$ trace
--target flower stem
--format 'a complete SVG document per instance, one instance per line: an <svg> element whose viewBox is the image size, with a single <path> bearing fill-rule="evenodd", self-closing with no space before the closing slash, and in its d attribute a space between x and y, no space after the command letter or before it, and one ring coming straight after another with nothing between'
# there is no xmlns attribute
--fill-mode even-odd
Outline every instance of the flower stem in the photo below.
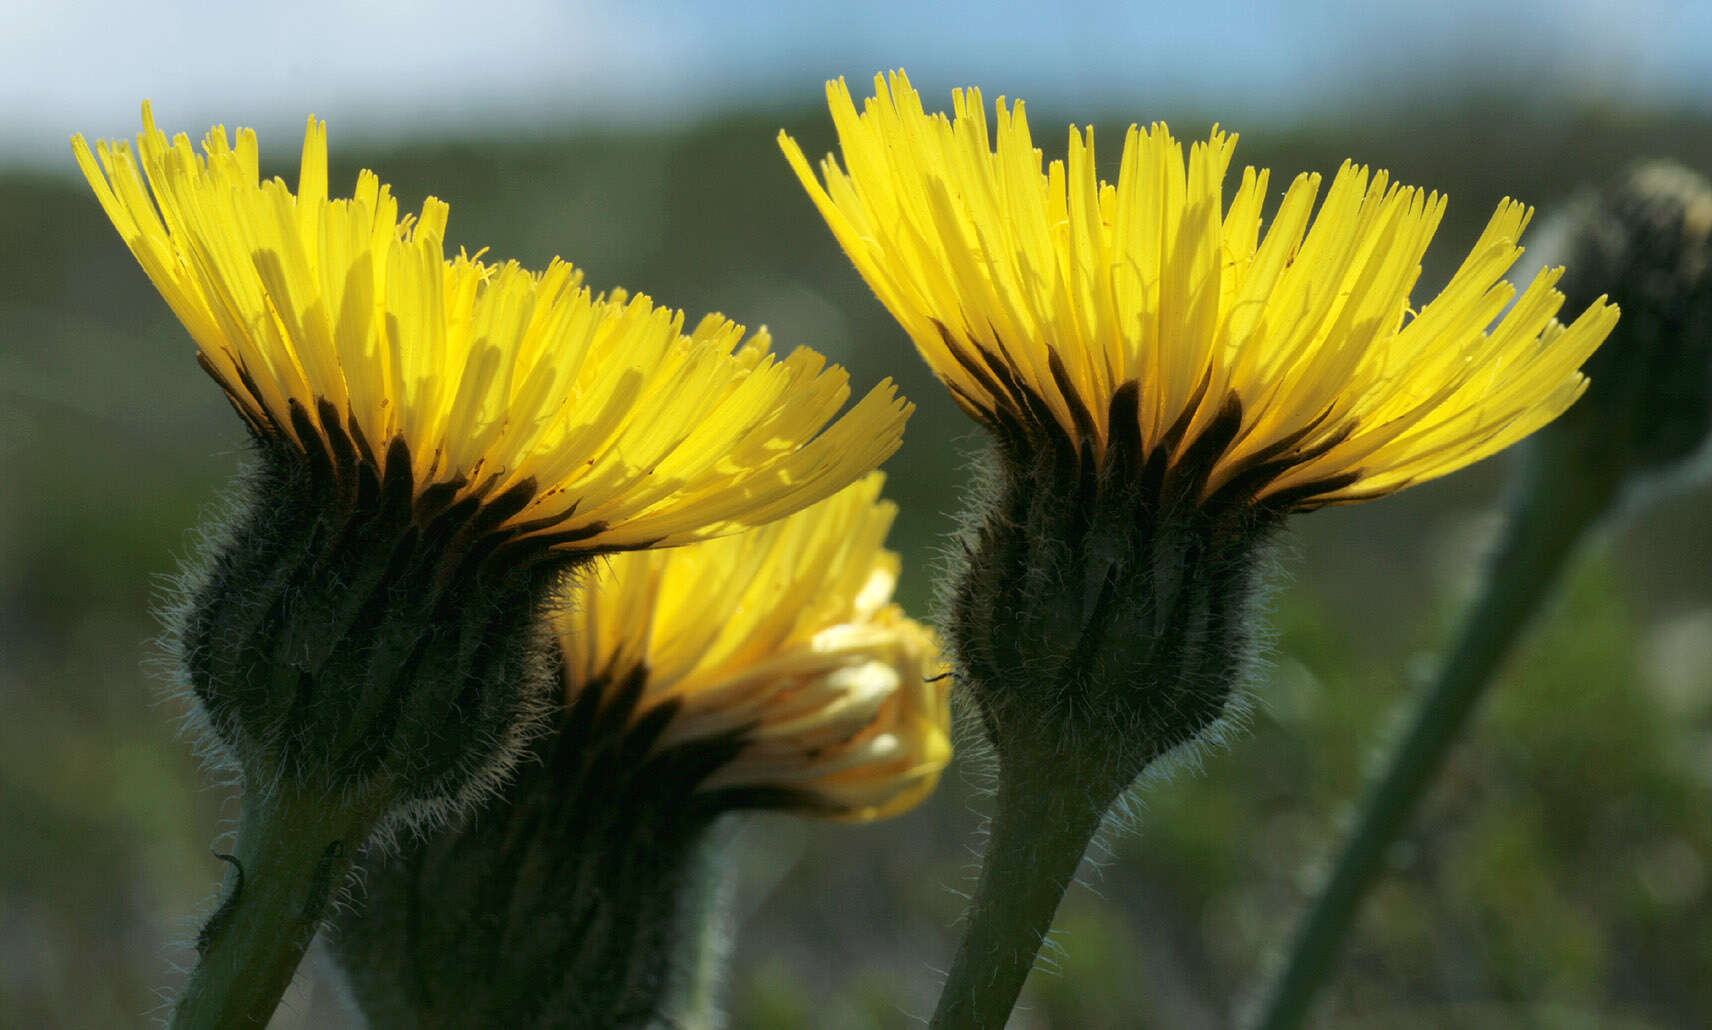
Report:
<svg viewBox="0 0 1712 1030"><path fill-rule="evenodd" d="M197 943L200 959L175 1010L171 1025L176 1030L266 1026L322 921L334 892L340 887L380 815L384 791L371 791L364 797L339 803L321 792L281 786L264 796L252 788L244 796L235 854L220 856L229 863L224 901L204 927Z"/></svg>
<svg viewBox="0 0 1712 1030"><path fill-rule="evenodd" d="M1581 539L1616 500L1618 481L1567 456L1543 451L1532 456L1478 601L1465 617L1454 651L1443 665L1379 782L1370 789L1357 827L1346 841L1336 866L1300 928L1282 974L1274 982L1257 1026L1270 1030L1300 1027L1331 969L1362 902L1381 871L1386 856L1440 770L1503 659L1522 634L1534 612L1549 595Z"/></svg>
<svg viewBox="0 0 1712 1030"><path fill-rule="evenodd" d="M990 836L977 889L968 912L968 926L930 1025L941 1030L996 1030L1003 1027L1031 970L1063 896L1111 802L1134 777L1107 775L1103 770L1079 769L1074 756L1001 749L999 782Z"/></svg>
<svg viewBox="0 0 1712 1030"><path fill-rule="evenodd" d="M721 999L726 983L728 966L735 941L733 929L737 879L731 874L739 827L737 818L728 816L708 830L705 838L698 846L693 869L682 893L679 943L681 965L668 1006L666 1025L685 1027L715 1027L724 1024Z"/></svg>

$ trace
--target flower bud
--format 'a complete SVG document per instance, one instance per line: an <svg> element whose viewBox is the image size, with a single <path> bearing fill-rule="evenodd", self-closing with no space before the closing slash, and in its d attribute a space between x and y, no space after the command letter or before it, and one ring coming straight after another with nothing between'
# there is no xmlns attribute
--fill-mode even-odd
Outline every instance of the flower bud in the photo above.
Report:
<svg viewBox="0 0 1712 1030"><path fill-rule="evenodd" d="M1584 367L1591 381L1585 397L1537 439L1544 460L1559 460L1630 481L1667 475L1692 465L1712 434L1712 184L1699 174L1669 161L1652 161L1633 168L1615 188L1598 195L1584 194L1553 224L1555 248L1571 267L1560 286L1574 303L1603 291L1622 307L1624 317L1611 337Z"/></svg>

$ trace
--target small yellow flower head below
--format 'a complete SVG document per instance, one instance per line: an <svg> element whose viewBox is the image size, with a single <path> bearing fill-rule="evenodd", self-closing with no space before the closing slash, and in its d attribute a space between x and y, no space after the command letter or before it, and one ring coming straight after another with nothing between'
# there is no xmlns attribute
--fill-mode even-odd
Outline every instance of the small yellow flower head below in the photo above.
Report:
<svg viewBox="0 0 1712 1030"><path fill-rule="evenodd" d="M490 790L527 737L528 714L551 691L550 634L544 615L565 574L603 553L689 543L766 524L830 496L865 475L897 448L909 407L886 382L840 415L850 394L846 373L807 348L777 358L766 337L713 315L686 331L683 314L621 292L593 295L572 265L556 260L541 272L445 249L448 205L430 197L412 217L373 172L360 172L350 197L330 197L325 123L309 120L295 192L278 178L261 178L256 134L212 129L198 151L184 134L168 140L145 105L137 144L73 141L77 159L111 221L195 342L200 360L252 432L259 457L232 525L221 530L175 626L185 674L207 721L248 779L269 784L284 776L347 792L373 788L390 813L418 817Z"/></svg>
<svg viewBox="0 0 1712 1030"><path fill-rule="evenodd" d="M978 89L953 93L954 116L927 113L903 72L896 72L859 111L842 80L827 89L845 164L826 158L821 185L795 141L780 135L786 155L847 254L966 412L1014 446L1037 447L1055 440L1100 459L1123 440L1189 479L1199 499L1229 495L1296 510L1371 498L1454 471L1516 442L1567 409L1585 386L1577 369L1616 324L1616 309L1598 299L1566 329L1554 319L1563 300L1553 287L1562 270L1543 271L1520 293L1501 278L1522 254L1516 241L1532 212L1505 200L1441 294L1416 311L1409 305L1421 258L1445 210L1445 199L1346 162L1313 212L1320 175L1296 176L1264 233L1260 219L1270 175L1248 167L1228 198L1224 187L1236 137L1216 131L1185 154L1164 124L1128 130L1116 183L1096 177L1093 130L1070 130L1066 159L1045 164L1032 139L1022 103L997 103L990 123Z"/></svg>
<svg viewBox="0 0 1712 1030"><path fill-rule="evenodd" d="M681 747L709 748L723 757L699 787L726 805L787 807L856 821L884 817L910 808L931 791L949 757L947 677L938 676L938 652L930 632L889 602L899 571L898 557L882 547L896 508L877 499L882 477L876 474L820 504L767 527L682 549L621 555L584 583L559 621L566 658L567 703L629 713L630 723L647 725L652 749L662 753Z"/></svg>
<svg viewBox="0 0 1712 1030"><path fill-rule="evenodd" d="M901 813L930 793L949 758L947 692L931 634L890 603L899 560L882 546L895 509L878 498L882 478L877 473L825 501L767 527L681 549L613 555L579 581L556 625L562 644L563 701L555 727L530 743L531 754L492 802L473 815L374 857L365 870L366 905L343 913L334 946L356 1000L374 1025L651 1026L668 1021L662 1009L686 962L705 963L696 917L683 908L696 880L726 875L711 824L732 810L771 809L859 822ZM400 991L400 984L435 984L432 991Z"/></svg>

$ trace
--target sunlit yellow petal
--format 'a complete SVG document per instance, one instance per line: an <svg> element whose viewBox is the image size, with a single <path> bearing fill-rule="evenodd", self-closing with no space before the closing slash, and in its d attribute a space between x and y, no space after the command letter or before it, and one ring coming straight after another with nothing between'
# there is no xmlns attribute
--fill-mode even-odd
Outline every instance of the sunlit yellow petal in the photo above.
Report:
<svg viewBox="0 0 1712 1030"><path fill-rule="evenodd" d="M677 544L757 526L825 498L867 473L895 449L910 408L885 381L840 417L850 392L844 371L817 358L773 357L765 338L719 318L686 336L682 313L656 307L646 296L593 295L572 266L556 260L542 273L444 250L448 206L430 197L415 217L400 218L390 190L365 170L349 198L329 198L326 125L309 120L295 194L281 179L259 180L256 135L242 129L234 146L217 126L197 153L186 136L165 137L146 104L137 144L73 141L75 155L104 210L196 343L203 363L258 435L307 453L356 449L358 462L375 466L396 440L406 445L414 490L451 489L443 503L511 497L501 529L545 546L592 552Z"/></svg>
<svg viewBox="0 0 1712 1030"><path fill-rule="evenodd" d="M1233 197L1222 192L1236 137L1216 130L1187 153L1162 124L1128 131L1115 184L1097 179L1092 130L1070 130L1066 159L1047 163L1030 136L1023 104L998 99L989 122L979 90L954 91L952 115L928 114L902 71L875 79L875 94L858 109L842 79L826 89L844 160L826 157L817 176L796 142L781 132L783 152L846 253L965 411L1014 445L1036 448L1064 439L1102 456L1118 435L1175 463L1194 453L1203 500L1228 487L1249 500L1299 509L1365 499L1456 470L1514 442L1560 413L1580 392L1580 366L1616 324L1617 310L1600 299L1566 328L1558 324L1554 271L1542 271L1500 319L1515 289L1502 279L1522 254L1516 242L1531 212L1506 200L1440 296L1415 312L1409 302L1425 250L1445 211L1445 200L1346 162L1313 214L1320 177L1303 175L1290 184L1267 232L1259 221L1269 175L1246 168ZM1115 425L1113 401L1127 382L1136 384L1135 426Z"/></svg>
<svg viewBox="0 0 1712 1030"><path fill-rule="evenodd" d="M897 557L882 548L896 508L877 499L882 479L877 473L805 511L747 533L673 550L616 555L570 599L560 623L570 697L641 679L636 718L670 704L674 710L656 748L732 734L742 743L737 755L704 783L706 789L777 793L812 811L855 820L885 817L911 807L931 791L949 758L947 680L934 677L940 660L931 633L889 602L898 571Z"/></svg>

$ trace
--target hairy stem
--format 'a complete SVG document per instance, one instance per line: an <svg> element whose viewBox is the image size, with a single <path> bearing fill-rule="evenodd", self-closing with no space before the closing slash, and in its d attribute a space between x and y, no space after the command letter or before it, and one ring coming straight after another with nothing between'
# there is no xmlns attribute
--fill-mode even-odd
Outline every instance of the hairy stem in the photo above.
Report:
<svg viewBox="0 0 1712 1030"><path fill-rule="evenodd" d="M229 863L224 901L202 930L197 946L201 957L174 1012L171 1026L178 1030L266 1026L328 910L333 893L340 888L381 813L382 790L369 791L361 798L345 799L281 786L268 795L251 787L244 797L235 854L220 856Z"/></svg>
<svg viewBox="0 0 1712 1030"><path fill-rule="evenodd" d="M1032 968L1062 898L1110 804L1133 777L1106 774L1104 770L1083 769L1073 756L1001 751L999 782L990 836L977 889L968 913L966 931L930 1025L941 1030L993 1030L1003 1027Z"/></svg>
<svg viewBox="0 0 1712 1030"><path fill-rule="evenodd" d="M690 879L683 890L679 949L682 967L675 976L676 983L667 1004L668 1025L686 1027L716 1027L724 1024L721 998L726 986L728 965L735 942L734 925L737 880L731 867L738 831L736 819L729 816L710 830L698 850Z"/></svg>

